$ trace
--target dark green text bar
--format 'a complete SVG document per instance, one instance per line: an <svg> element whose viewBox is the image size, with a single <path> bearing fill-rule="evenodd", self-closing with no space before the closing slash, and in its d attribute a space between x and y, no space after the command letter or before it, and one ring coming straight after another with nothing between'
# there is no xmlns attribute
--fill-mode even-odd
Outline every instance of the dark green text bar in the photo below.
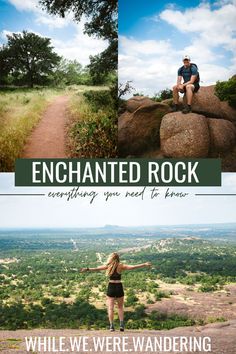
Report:
<svg viewBox="0 0 236 354"><path fill-rule="evenodd" d="M158 186L221 186L221 163L220 159L184 159L180 160L174 159L17 159L15 169L15 185L18 186Z"/></svg>

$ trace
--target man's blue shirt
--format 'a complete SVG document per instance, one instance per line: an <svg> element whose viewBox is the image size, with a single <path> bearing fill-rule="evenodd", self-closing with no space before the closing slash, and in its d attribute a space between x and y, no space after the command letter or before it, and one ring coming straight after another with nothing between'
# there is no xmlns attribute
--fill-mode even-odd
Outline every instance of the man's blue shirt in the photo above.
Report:
<svg viewBox="0 0 236 354"><path fill-rule="evenodd" d="M178 70L178 76L182 76L184 80L184 83L190 81L192 75L197 75L198 73L198 71L195 65L192 65L190 69L190 66L188 67L183 66L183 70L181 66Z"/></svg>

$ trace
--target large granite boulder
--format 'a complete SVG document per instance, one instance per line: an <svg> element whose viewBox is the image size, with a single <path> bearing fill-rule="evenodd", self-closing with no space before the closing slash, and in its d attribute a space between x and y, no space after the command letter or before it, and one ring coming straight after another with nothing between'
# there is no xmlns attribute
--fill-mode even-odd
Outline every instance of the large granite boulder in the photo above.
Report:
<svg viewBox="0 0 236 354"><path fill-rule="evenodd" d="M228 154L236 148L236 110L229 106L228 102L222 102L215 94L215 86L201 87L199 91L193 96L192 109L193 113L185 114L181 112L169 113L172 99L168 99L161 102L156 102L148 97L142 96L134 96L124 103L124 113L120 115L118 122L118 149L120 157L133 156L144 156L146 157L161 156L181 158L188 157L198 158L203 157L210 157ZM187 102L185 95L180 101L180 107Z"/></svg>
<svg viewBox="0 0 236 354"><path fill-rule="evenodd" d="M159 131L162 118L169 110L169 106L165 104L161 103L156 103L152 101L152 104L140 107L132 113L128 112L123 113L119 118L118 123L118 148L120 157L131 155L140 155L148 150L155 149L160 143L160 135Z"/></svg>
<svg viewBox="0 0 236 354"><path fill-rule="evenodd" d="M220 118L236 122L236 110L229 106L229 104L225 101L221 101L215 94L215 85L210 85L212 86L200 87L198 92L194 94L192 104L192 111L196 113L202 114L208 117L216 118ZM185 95L183 100L186 105L186 98Z"/></svg>
<svg viewBox="0 0 236 354"><path fill-rule="evenodd" d="M224 101L221 101L222 118L232 121L236 127L236 110L234 109L230 106L229 106L228 102Z"/></svg>
<svg viewBox="0 0 236 354"><path fill-rule="evenodd" d="M210 149L211 153L221 153L229 151L233 149L236 143L236 129L233 123L229 121L223 119L219 119L209 118L208 121L210 137Z"/></svg>
<svg viewBox="0 0 236 354"><path fill-rule="evenodd" d="M126 106L126 110L131 113L138 109L139 107L144 106L150 106L155 102L148 97L144 96L133 96L133 97L128 100L127 99Z"/></svg>
<svg viewBox="0 0 236 354"><path fill-rule="evenodd" d="M185 158L200 158L207 157L209 152L210 144L209 130L207 120L205 116L193 113L185 114L185 115L180 112L166 114L162 119L160 130L161 150L164 156L168 157Z"/></svg>

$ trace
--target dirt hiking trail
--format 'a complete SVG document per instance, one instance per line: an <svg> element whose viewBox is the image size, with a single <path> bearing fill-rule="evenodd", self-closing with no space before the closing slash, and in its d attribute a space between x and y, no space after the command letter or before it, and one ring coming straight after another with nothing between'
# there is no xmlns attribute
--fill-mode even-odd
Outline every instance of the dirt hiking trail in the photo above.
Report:
<svg viewBox="0 0 236 354"><path fill-rule="evenodd" d="M65 134L66 112L69 96L59 96L50 104L44 113L42 118L31 134L25 146L21 158L66 158L65 145Z"/></svg>
<svg viewBox="0 0 236 354"><path fill-rule="evenodd" d="M14 353L23 354L27 353L25 342L25 337L33 336L34 337L55 337L57 344L57 351L58 349L58 342L60 336L64 337L66 346L65 352L69 353L76 352L86 352L81 349L77 351L70 351L70 337L78 337L83 336L88 337L88 353L106 354L112 351L105 348L107 350L94 350L93 337L127 337L128 345L128 352L139 354L143 353L147 354L160 353L164 354L167 351L159 350L153 351L149 346L149 350L132 350L133 346L133 338L141 337L145 337L146 339L156 337L179 337L184 336L188 338L193 337L211 337L211 349L210 353L215 354L236 354L236 339L235 335L236 331L236 320L232 320L227 322L210 324L203 326L181 327L170 330L154 331L156 330L129 330L122 333L118 331L111 333L109 331L99 330L89 331L85 330L65 329L46 329L20 330L12 331L8 330L4 331L0 331L0 352L3 354L9 354ZM188 349L180 352L182 354L192 354L193 350L191 353ZM49 353L48 349L44 352L41 348L40 352L37 350L33 353ZM176 351L169 350L168 349L168 354L176 354ZM198 353L206 353L206 351L198 350L194 351ZM124 349L119 352L128 353ZM117 351L113 351L113 353L117 353Z"/></svg>

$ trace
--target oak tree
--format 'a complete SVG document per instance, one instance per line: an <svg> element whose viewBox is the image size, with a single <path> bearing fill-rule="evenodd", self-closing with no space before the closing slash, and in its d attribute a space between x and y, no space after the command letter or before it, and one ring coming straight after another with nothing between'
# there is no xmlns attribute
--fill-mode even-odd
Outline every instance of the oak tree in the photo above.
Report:
<svg viewBox="0 0 236 354"><path fill-rule="evenodd" d="M47 83L48 75L52 73L54 68L60 61L60 57L54 52L49 38L45 38L30 32L24 31L21 33L15 33L7 35L8 43L1 49L2 55L5 59L5 66L13 77L16 82L18 81L22 84L26 84L30 87L32 87L36 84L43 84Z"/></svg>

